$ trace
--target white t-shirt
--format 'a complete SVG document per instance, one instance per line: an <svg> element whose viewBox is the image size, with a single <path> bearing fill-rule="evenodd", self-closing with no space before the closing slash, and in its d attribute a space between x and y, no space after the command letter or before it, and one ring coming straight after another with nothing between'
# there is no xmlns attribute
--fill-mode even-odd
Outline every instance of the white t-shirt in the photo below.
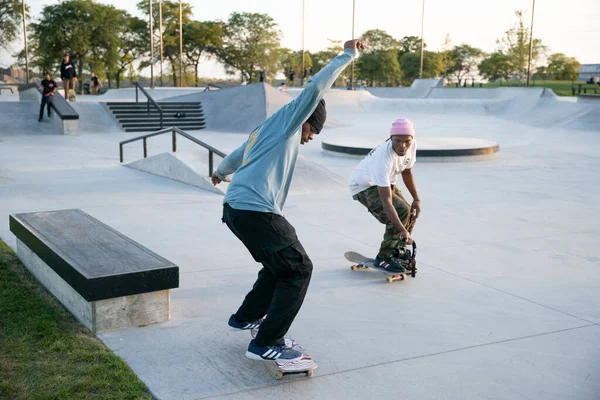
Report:
<svg viewBox="0 0 600 400"><path fill-rule="evenodd" d="M392 184L395 184L402 171L412 168L416 161L416 156L417 146L416 139L413 139L412 143L408 150L404 156L399 156L393 149L391 140L386 141L371 151L359 164L351 174L349 182L349 188L352 196L373 186L388 187Z"/></svg>

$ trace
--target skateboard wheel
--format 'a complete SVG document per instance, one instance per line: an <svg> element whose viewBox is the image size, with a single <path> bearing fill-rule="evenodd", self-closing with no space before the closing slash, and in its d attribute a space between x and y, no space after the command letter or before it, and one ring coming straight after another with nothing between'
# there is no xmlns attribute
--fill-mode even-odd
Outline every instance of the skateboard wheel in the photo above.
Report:
<svg viewBox="0 0 600 400"><path fill-rule="evenodd" d="M393 278L391 277L387 277L389 278L386 278L387 283L391 283L393 282Z"/></svg>
<svg viewBox="0 0 600 400"><path fill-rule="evenodd" d="M357 269L357 267L358 266L355 265L351 266L351 270L354 271L358 270Z"/></svg>
<svg viewBox="0 0 600 400"><path fill-rule="evenodd" d="M306 376L311 377L313 374L313 370L309 370L306 372Z"/></svg>
<svg viewBox="0 0 600 400"><path fill-rule="evenodd" d="M276 379L278 379L279 380L283 378L283 373L281 371L277 371L276 373L276 377L275 375Z"/></svg>
<svg viewBox="0 0 600 400"><path fill-rule="evenodd" d="M400 276L401 280L403 280L407 279L407 278L406 274L401 274Z"/></svg>

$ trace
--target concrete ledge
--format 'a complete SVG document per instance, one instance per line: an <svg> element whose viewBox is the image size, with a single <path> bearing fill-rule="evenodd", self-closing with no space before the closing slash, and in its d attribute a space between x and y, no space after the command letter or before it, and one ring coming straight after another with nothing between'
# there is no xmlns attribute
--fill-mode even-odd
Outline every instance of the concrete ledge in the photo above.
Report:
<svg viewBox="0 0 600 400"><path fill-rule="evenodd" d="M55 111L52 115L52 120L57 129L58 132L63 135L69 135L71 136L78 135L79 131L79 119L61 119Z"/></svg>
<svg viewBox="0 0 600 400"><path fill-rule="evenodd" d="M52 293L82 324L95 333L105 331L152 324L170 320L170 289L136 295L132 295L95 301L87 301L17 237L17 255L23 263L36 279Z"/></svg>
<svg viewBox="0 0 600 400"><path fill-rule="evenodd" d="M499 145L492 141L481 139L453 137L446 138L442 137L423 137L417 139L417 157L425 157L434 159L459 157L465 161L467 157L480 156L476 158L481 160L481 156L494 155L499 149ZM341 154L352 156L365 156L374 148L385 141L385 139L363 138L358 138L346 137L344 138L325 140L322 143L322 149L326 151Z"/></svg>

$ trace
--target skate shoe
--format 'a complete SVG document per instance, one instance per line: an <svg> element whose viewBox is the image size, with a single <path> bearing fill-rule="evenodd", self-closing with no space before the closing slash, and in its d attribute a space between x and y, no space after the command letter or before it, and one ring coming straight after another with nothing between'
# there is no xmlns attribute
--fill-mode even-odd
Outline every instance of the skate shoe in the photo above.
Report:
<svg viewBox="0 0 600 400"><path fill-rule="evenodd" d="M233 313L228 321L228 325L235 330L257 330L263 320L261 319L251 322L242 322L238 321L235 317Z"/></svg>
<svg viewBox="0 0 600 400"><path fill-rule="evenodd" d="M404 273L406 270L398 261L393 258L387 258L377 257L375 260L375 266L380 269L393 273Z"/></svg>
<svg viewBox="0 0 600 400"><path fill-rule="evenodd" d="M296 361L302 359L303 353L286 346L284 344L260 347L256 344L254 340L251 340L246 353L247 357L254 360L289 362Z"/></svg>

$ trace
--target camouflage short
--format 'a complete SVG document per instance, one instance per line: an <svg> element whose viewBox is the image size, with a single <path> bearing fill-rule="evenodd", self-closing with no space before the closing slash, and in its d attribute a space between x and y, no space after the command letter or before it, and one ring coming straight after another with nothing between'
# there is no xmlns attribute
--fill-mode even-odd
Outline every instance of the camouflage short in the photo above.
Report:
<svg viewBox="0 0 600 400"><path fill-rule="evenodd" d="M381 199L379 195L377 186L373 186L353 196L353 199L358 201L367 208L370 213L381 223L387 226L385 231L378 255L380 257L386 258L391 257L393 250L397 248L403 244L399 230L394 226L385 213ZM410 212L411 206L405 199L401 192L396 185L392 185L392 203L398 214L399 218L407 230L412 233L415 221L411 216Z"/></svg>

